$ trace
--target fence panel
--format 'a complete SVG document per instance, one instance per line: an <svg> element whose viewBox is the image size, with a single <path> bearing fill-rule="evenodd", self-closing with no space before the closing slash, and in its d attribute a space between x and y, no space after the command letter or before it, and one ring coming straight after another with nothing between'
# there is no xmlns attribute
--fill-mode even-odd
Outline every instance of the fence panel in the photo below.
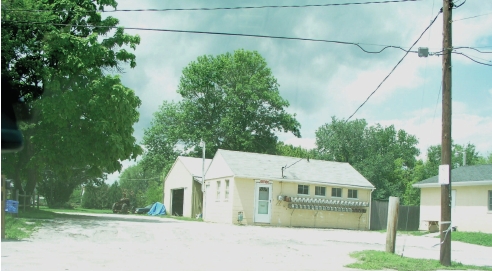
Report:
<svg viewBox="0 0 492 271"><path fill-rule="evenodd" d="M398 230L415 231L419 229L420 210L420 206L405 206L399 205ZM388 214L388 201L381 201L373 200L371 204L371 215L370 230L386 230L387 226Z"/></svg>

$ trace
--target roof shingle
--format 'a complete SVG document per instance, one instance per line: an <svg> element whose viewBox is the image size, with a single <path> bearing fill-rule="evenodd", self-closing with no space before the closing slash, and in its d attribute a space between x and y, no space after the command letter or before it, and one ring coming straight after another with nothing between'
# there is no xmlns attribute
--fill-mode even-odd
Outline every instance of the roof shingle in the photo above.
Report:
<svg viewBox="0 0 492 271"><path fill-rule="evenodd" d="M225 150L219 149L216 155L221 155L235 176L249 178L276 179L276 180L283 179L308 183L316 183L334 185L362 187L371 189L375 187L348 163L344 163L309 159L310 160L291 157ZM282 177L282 167L286 167L283 171Z"/></svg>

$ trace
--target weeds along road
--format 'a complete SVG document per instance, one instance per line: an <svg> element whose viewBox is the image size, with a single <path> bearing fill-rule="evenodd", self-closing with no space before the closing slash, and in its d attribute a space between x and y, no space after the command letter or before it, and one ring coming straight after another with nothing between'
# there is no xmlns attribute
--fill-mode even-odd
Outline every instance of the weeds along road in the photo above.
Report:
<svg viewBox="0 0 492 271"><path fill-rule="evenodd" d="M42 270L139 270L153 268L164 268L168 270L336 270L354 270L343 266L356 261L348 256L351 251L369 250L384 250L386 233L327 229L287 228L228 225L187 221L145 216L102 214L71 214L71 217L57 218L48 222L28 240L2 242L1 269L7 271ZM439 246L433 247L439 239L430 237L400 236L397 239L397 253L401 254L405 244L404 255L409 257L439 259ZM492 265L492 249L453 241L452 259L467 264Z"/></svg>

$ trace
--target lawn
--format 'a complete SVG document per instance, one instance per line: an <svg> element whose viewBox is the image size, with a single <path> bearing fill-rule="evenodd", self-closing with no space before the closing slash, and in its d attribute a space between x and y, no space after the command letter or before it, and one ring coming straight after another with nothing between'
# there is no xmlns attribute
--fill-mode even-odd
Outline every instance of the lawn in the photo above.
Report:
<svg viewBox="0 0 492 271"><path fill-rule="evenodd" d="M192 221L203 222L203 219L201 218L193 218L181 216L174 216L168 215L164 215L159 217L167 218L178 219L176 220Z"/></svg>
<svg viewBox="0 0 492 271"><path fill-rule="evenodd" d="M492 234L485 233L479 232L463 232L455 231L457 232L452 232L451 237L452 237L452 241L458 241L473 244L485 246L492 247Z"/></svg>
<svg viewBox="0 0 492 271"><path fill-rule="evenodd" d="M63 216L62 214L57 214L49 211L43 210L32 209L20 212L15 216L8 214L5 215L5 235L6 239L11 239L18 240L28 238L38 227L42 225L42 219L52 219L56 217Z"/></svg>
<svg viewBox="0 0 492 271"><path fill-rule="evenodd" d="M90 213L107 214L111 214L113 210L109 209L88 209L77 207L76 207L72 209L66 209L50 208L43 206L45 207L40 207L40 210L44 210L57 213L61 212L74 213Z"/></svg>
<svg viewBox="0 0 492 271"><path fill-rule="evenodd" d="M419 270L423 271L440 270L492 270L492 267L487 267L464 265L460 263L452 262L450 267L442 266L438 260L423 259L419 259L403 257L395 254L387 253L383 251L366 250L366 251L353 252L349 255L359 261L348 265L345 267L369 270L375 270L392 269L402 271L408 271Z"/></svg>
<svg viewBox="0 0 492 271"><path fill-rule="evenodd" d="M417 236L422 236L430 233L427 231L399 231L401 230L397 231L397 234L401 234ZM378 230L378 232L386 233L388 231L384 230Z"/></svg>
<svg viewBox="0 0 492 271"><path fill-rule="evenodd" d="M6 239L21 240L30 237L32 233L36 231L43 224L43 220L48 219L53 219L57 217L64 217L69 215L62 214L59 212L68 212L75 213L73 212L86 213L112 213L112 210L100 210L76 208L77 209L51 209L47 207L40 207L40 209L29 209L25 211L19 211L18 215L5 214L5 235Z"/></svg>

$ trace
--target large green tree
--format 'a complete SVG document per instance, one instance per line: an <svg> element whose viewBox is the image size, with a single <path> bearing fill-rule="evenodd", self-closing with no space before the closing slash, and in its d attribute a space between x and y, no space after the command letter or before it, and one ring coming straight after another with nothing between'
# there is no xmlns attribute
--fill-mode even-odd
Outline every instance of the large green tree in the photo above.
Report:
<svg viewBox="0 0 492 271"><path fill-rule="evenodd" d="M452 143L451 160L451 168L453 169L462 166L464 162L467 165L475 165L480 163L484 158L479 156L479 154L476 149L475 145L470 143L462 145ZM438 175L438 169L441 164L441 158L442 152L441 145L432 145L427 150L427 157L428 169L430 172L431 176Z"/></svg>
<svg viewBox="0 0 492 271"><path fill-rule="evenodd" d="M373 198L378 199L386 199L390 196L399 196L403 195L407 186L407 183L411 181L411 170L415 165L419 151L417 147L418 141L415 136L410 135L403 130L397 130L392 126L384 127L378 124L373 126L368 126L366 120L354 120L348 122L332 117L332 121L320 127L316 132L316 144L320 159L342 162L348 162L366 178L377 188L373 194Z"/></svg>
<svg viewBox="0 0 492 271"><path fill-rule="evenodd" d="M184 68L177 92L183 97L179 103L165 102L155 114L151 127L145 131L143 143L147 149L143 159L144 164L154 168L163 168L171 163L178 154L183 153L194 156L201 155L200 139L204 140L206 144L206 156L211 158L218 148L233 150L275 154L278 140L276 132L291 132L296 136L300 137L300 125L294 116L285 111L290 104L280 96L279 85L263 57L257 52L238 50L233 53L227 53L216 56L201 56Z"/></svg>
<svg viewBox="0 0 492 271"><path fill-rule="evenodd" d="M134 91L124 86L114 72L120 71L124 65L136 66L135 56L126 49L135 49L140 40L138 36L125 34L123 28L116 28L118 20L110 16L103 19L98 11L108 7L116 8L117 4L114 0L53 0L49 1L14 0L2 2L2 52L1 65L2 81L8 80L12 96L24 97L31 119L21 124L25 145L23 150L15 154L2 155L2 172L14 180L16 188L31 194L38 183L41 189L57 195L52 203L68 200L73 189L82 183L103 177L107 174L121 169L121 160L134 158L142 152L133 135L133 125L139 118L137 109L141 103ZM28 12L24 10L42 10L42 12Z"/></svg>
<svg viewBox="0 0 492 271"><path fill-rule="evenodd" d="M295 157L303 158L308 159L308 158L313 159L317 159L319 155L316 149L306 149L299 146L294 146L290 144L286 144L283 142L278 142L277 144L276 151L276 155Z"/></svg>

